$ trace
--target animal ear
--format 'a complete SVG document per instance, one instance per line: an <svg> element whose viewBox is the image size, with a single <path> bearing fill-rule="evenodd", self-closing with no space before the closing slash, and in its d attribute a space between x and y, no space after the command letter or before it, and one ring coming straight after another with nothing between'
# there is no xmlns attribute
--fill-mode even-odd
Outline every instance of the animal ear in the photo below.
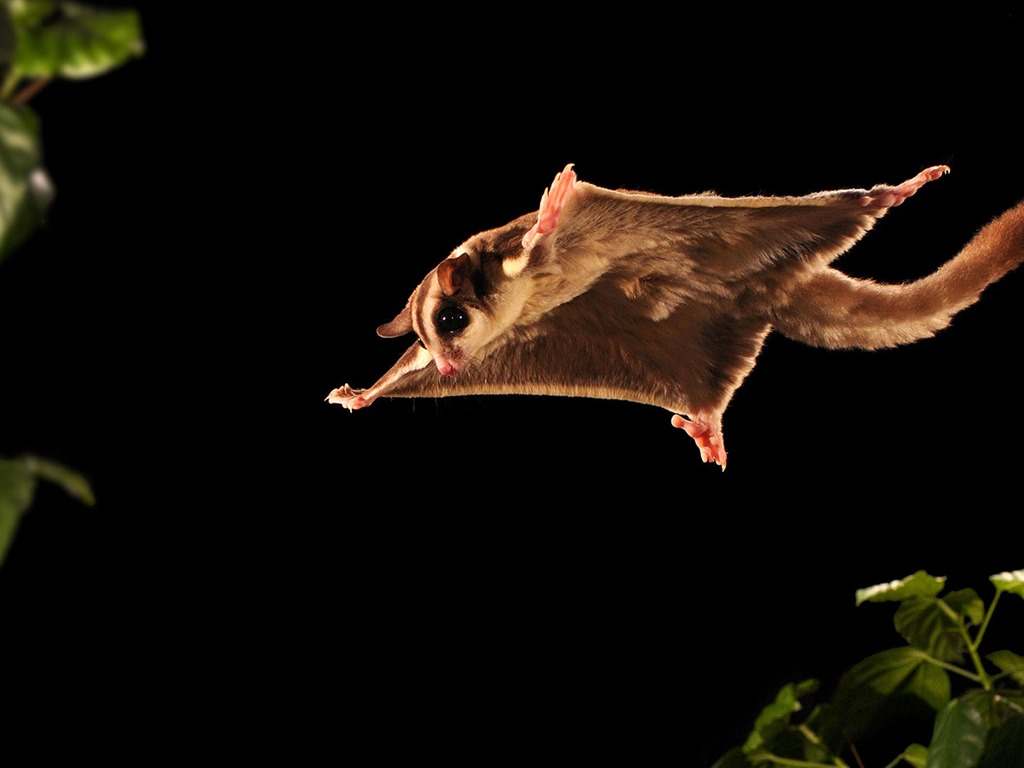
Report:
<svg viewBox="0 0 1024 768"><path fill-rule="evenodd" d="M558 225L563 208L575 190L576 176L572 164L568 164L561 172L556 175L550 187L543 192L539 208L537 221L531 229L524 235L522 243L524 248L528 250L535 244L539 237L555 230Z"/></svg>
<svg viewBox="0 0 1024 768"><path fill-rule="evenodd" d="M376 330L378 336L385 338L392 338L400 336L410 332L413 330L410 305L408 302L401 312L390 322L379 326Z"/></svg>
<svg viewBox="0 0 1024 768"><path fill-rule="evenodd" d="M439 285L443 293L448 296L458 293L461 288L470 281L473 269L473 265L468 253L464 252L457 256L446 259L437 268L436 272Z"/></svg>

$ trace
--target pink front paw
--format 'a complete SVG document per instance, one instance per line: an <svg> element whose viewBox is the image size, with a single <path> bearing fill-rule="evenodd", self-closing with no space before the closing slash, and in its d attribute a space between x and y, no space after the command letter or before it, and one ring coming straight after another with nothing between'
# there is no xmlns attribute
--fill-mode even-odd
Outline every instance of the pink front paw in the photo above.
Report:
<svg viewBox="0 0 1024 768"><path fill-rule="evenodd" d="M702 460L706 463L710 462L719 464L724 472L726 465L727 454L724 448L724 442L718 429L699 415L693 422L677 414L673 416L671 422L673 426L684 430L695 442L700 450Z"/></svg>
<svg viewBox="0 0 1024 768"><path fill-rule="evenodd" d="M879 193L867 195L860 199L860 204L864 206L871 205L881 208L887 208L899 206L903 201L912 196L924 185L941 177L950 171L949 167L944 165L927 168L916 176L894 187L889 188Z"/></svg>
<svg viewBox="0 0 1024 768"><path fill-rule="evenodd" d="M341 387L335 389L327 396L326 401L333 404L339 404L351 411L357 410L371 404L375 398L371 396L364 396L365 390L355 390L346 384Z"/></svg>

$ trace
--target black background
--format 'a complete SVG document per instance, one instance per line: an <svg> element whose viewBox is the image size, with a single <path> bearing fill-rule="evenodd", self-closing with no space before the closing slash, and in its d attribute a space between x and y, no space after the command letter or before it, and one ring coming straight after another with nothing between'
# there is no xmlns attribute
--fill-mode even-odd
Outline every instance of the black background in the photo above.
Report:
<svg viewBox="0 0 1024 768"><path fill-rule="evenodd" d="M754 717L784 683L814 676L828 686L858 658L899 643L887 606L854 606L855 589L925 570L990 597L989 574L1021 567L1019 346L1022 275L1009 274L934 340L874 353L818 351L773 335L724 416L729 470L702 464L694 444L658 410L626 403L526 397L381 401L353 415L322 400L337 385L370 386L409 343L375 337L424 274L468 236L535 208L545 185L569 161L586 182L667 193L790 194L899 182L936 163L953 169L879 223L837 266L884 282L916 279L952 256L982 224L1024 197L1018 16L981 10L941 19L863 18L623 11L559 22L538 9L482 18L383 9L348 18L307 11L208 10L142 5L147 55L95 81L53 83L34 100L57 197L46 227L0 267L2 456L37 453L85 472L99 501L90 509L43 485L0 574L0 608L9 665L27 682L21 712L83 723L100 693L117 699L86 743L126 750L110 733L128 728L158 752L212 749L225 754L432 757L473 765L537 759L653 765L707 765L745 737ZM992 643L1020 628L1020 601L1007 601Z"/></svg>

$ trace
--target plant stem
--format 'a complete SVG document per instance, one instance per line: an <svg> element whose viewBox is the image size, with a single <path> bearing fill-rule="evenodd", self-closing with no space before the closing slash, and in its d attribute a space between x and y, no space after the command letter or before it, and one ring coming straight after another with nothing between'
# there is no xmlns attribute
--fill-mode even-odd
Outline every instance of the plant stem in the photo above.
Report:
<svg viewBox="0 0 1024 768"><path fill-rule="evenodd" d="M815 745L821 744L821 739L809 728L804 723L797 726L798 731L810 742Z"/></svg>
<svg viewBox="0 0 1024 768"><path fill-rule="evenodd" d="M845 762L838 758L833 758L834 763L821 763L777 756L769 752L759 753L759 757L772 761L780 765L791 766L794 768L836 768L837 765L840 768L848 768Z"/></svg>
<svg viewBox="0 0 1024 768"><path fill-rule="evenodd" d="M857 764L861 768L865 768L863 761L856 747L856 745L852 740L849 744L849 747Z"/></svg>
<svg viewBox="0 0 1024 768"><path fill-rule="evenodd" d="M978 674L976 679L986 691L992 691L992 682L985 670L977 650L977 645L972 639L961 617L952 610L942 599L938 599L937 604L955 623L960 634L964 640L975 668ZM969 673L957 667L951 667L960 673L970 677ZM938 660L932 659L933 663L941 664Z"/></svg>
<svg viewBox="0 0 1024 768"><path fill-rule="evenodd" d="M927 654L923 654L926 661L934 665L964 677L976 683L982 683L981 677L963 668L938 659Z"/></svg>
<svg viewBox="0 0 1024 768"><path fill-rule="evenodd" d="M21 106L26 103L42 89L45 85L49 83L49 78L41 77L32 81L16 94L11 100L12 105L17 106Z"/></svg>
<svg viewBox="0 0 1024 768"><path fill-rule="evenodd" d="M986 612L974 642L974 648L980 647L983 638L1000 597L1003 591L997 589L995 594Z"/></svg>
<svg viewBox="0 0 1024 768"><path fill-rule="evenodd" d="M993 700L1006 706L1020 714L1024 714L1024 707L1023 707L1010 699L996 694L993 699Z"/></svg>

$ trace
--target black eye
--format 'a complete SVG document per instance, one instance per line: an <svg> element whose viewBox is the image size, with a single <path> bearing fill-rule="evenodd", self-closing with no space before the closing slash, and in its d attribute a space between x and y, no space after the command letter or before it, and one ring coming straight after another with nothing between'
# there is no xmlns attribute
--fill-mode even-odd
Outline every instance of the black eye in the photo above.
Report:
<svg viewBox="0 0 1024 768"><path fill-rule="evenodd" d="M453 333L462 330L469 323L469 318L465 311L459 307L454 305L446 305L438 310L435 316L435 324L438 330L445 333Z"/></svg>

